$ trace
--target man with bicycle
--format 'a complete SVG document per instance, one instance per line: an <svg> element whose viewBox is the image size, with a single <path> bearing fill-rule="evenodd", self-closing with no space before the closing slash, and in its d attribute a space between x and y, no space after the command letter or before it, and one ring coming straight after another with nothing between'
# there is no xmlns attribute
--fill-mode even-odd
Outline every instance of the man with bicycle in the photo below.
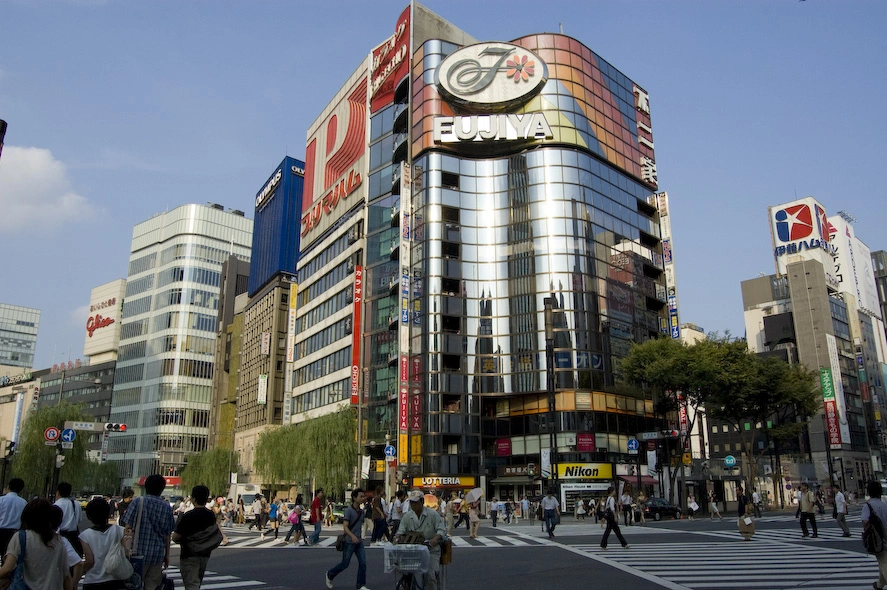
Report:
<svg viewBox="0 0 887 590"><path fill-rule="evenodd" d="M426 577L425 590L439 590L438 580L440 569L441 546L446 539L446 532L443 520L438 512L424 507L424 495L421 490L415 489L409 492L405 500L410 510L404 511L397 533L396 543L405 533L421 533L428 544L430 556L430 565Z"/></svg>

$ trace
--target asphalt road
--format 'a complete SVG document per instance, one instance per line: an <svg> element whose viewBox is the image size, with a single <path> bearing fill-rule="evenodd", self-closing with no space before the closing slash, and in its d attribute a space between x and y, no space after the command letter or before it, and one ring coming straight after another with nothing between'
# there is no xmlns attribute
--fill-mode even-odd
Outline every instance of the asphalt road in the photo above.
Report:
<svg viewBox="0 0 887 590"><path fill-rule="evenodd" d="M735 515L722 519L668 520L641 526L621 527L631 548L623 550L613 536L606 552L599 547L602 529L591 520L577 522L565 517L551 542L538 526L525 522L493 528L484 521L478 540L469 539L464 528L456 531L453 563L445 569L447 589L510 590L517 588L546 588L552 590L586 590L590 587L686 590L734 589L783 590L802 588L806 590L868 590L877 578L876 560L862 551L859 507L854 505L849 520L852 537L844 538L829 514L819 519L819 539L802 539L798 522L791 511L766 513L757 523L754 540L745 543L738 533ZM214 552L203 588L223 590L231 588L277 590L284 588L324 589L324 572L338 562L341 556L331 545L339 527L325 530L320 547L295 547L269 537L263 541L256 532L226 529L232 541ZM367 585L374 590L394 587L394 576L383 572L383 548L369 546ZM350 567L335 580L335 588L355 588L357 565L354 559ZM177 569L172 567L169 575L176 581ZM178 550L174 550L173 565L177 563Z"/></svg>

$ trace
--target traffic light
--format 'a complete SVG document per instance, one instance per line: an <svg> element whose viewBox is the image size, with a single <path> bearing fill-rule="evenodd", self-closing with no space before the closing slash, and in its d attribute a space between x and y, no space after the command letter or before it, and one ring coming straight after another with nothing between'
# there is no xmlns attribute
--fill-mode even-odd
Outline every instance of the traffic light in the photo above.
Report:
<svg viewBox="0 0 887 590"><path fill-rule="evenodd" d="M14 449L16 445L17 444L13 441L7 441L6 443L6 447L5 456L8 457L12 456L14 453Z"/></svg>
<svg viewBox="0 0 887 590"><path fill-rule="evenodd" d="M104 429L105 431L112 432L125 432L127 428L127 425L123 423L106 423Z"/></svg>
<svg viewBox="0 0 887 590"><path fill-rule="evenodd" d="M56 456L56 468L59 469L63 467L64 466L66 457L60 454Z"/></svg>

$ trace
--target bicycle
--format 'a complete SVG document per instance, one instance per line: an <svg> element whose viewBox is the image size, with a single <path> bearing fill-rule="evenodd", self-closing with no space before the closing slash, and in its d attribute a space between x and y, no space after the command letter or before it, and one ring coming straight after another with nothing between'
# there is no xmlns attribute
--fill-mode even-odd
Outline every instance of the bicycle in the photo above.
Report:
<svg viewBox="0 0 887 590"><path fill-rule="evenodd" d="M384 548L384 572L389 573L394 573L397 580L395 590L423 590L425 585L425 575L428 571L430 566L430 557L428 542L421 544L401 544L395 545L387 544Z"/></svg>

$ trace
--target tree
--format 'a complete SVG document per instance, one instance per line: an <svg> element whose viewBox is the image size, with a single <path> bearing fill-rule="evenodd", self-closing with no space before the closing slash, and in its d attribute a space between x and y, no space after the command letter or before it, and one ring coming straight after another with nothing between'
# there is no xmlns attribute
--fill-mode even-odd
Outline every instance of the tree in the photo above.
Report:
<svg viewBox="0 0 887 590"><path fill-rule="evenodd" d="M232 469L239 465L239 454L235 451L223 448L217 448L188 456L187 464L181 474L182 486L187 490L197 485L206 485L214 495L224 495L227 491Z"/></svg>
<svg viewBox="0 0 887 590"><path fill-rule="evenodd" d="M292 483L313 484L314 488L322 487L333 492L343 490L354 482L358 450L356 435L357 422L354 410L349 408L301 423L267 430L261 433L256 448L254 467L268 483L288 485Z"/></svg>
<svg viewBox="0 0 887 590"><path fill-rule="evenodd" d="M116 464L111 462L100 462L92 460L85 463L82 483L78 489L85 491L111 496L115 494L119 488L120 480L118 468Z"/></svg>
<svg viewBox="0 0 887 590"><path fill-rule="evenodd" d="M65 421L93 421L92 417L85 413L80 405L72 405L62 401L58 405L41 407L29 413L24 422L12 463L12 477L18 477L24 480L27 496L40 495L51 496L56 491L50 489L53 474L56 464L57 447L45 445L44 432L49 426L62 429ZM89 461L87 457L87 436L77 436L73 442L73 448L60 451L65 458L64 466L60 469L59 480L70 482L75 491L83 489L89 469Z"/></svg>

